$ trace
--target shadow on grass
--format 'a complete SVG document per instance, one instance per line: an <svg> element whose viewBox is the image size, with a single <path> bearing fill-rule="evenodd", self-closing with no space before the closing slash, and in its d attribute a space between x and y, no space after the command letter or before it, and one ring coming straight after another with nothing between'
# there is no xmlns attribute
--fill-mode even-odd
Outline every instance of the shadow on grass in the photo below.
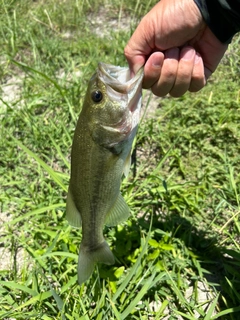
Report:
<svg viewBox="0 0 240 320"><path fill-rule="evenodd" d="M163 233L169 234L172 242L175 241L185 247L195 255L200 268L194 267L194 263L190 263L189 268L193 268L197 278L200 282L202 275L207 281L210 288L214 287L216 291L220 293L219 308L223 310L233 307L238 307L240 303L240 252L226 248L228 247L219 245L218 235L211 230L204 230L204 225L197 225L194 220L191 221L172 212L171 214L163 216L164 215L154 214L151 232L153 235L152 239L161 242L163 237ZM113 243L116 260L115 268L124 265L129 268L131 264L131 258L134 259L134 252L138 250L141 246L141 232L149 232L150 218L147 216L141 218L136 221L132 220L130 225L125 225L120 228L116 226L115 237ZM99 267L100 277L107 278L111 281L116 281L113 271L109 272L109 266L102 265ZM177 268L176 261L173 262L171 267L172 252L168 251L166 254L169 264L167 269ZM161 283L158 288L152 288L148 295L154 295L154 292L162 289L163 284ZM236 313L234 313L233 318L230 316L231 319L236 319ZM179 311L183 307L179 305ZM191 284L191 279L188 280Z"/></svg>
<svg viewBox="0 0 240 320"><path fill-rule="evenodd" d="M225 308L238 307L240 304L240 252L235 250L230 249L223 245L219 245L218 234L211 230L204 230L203 222L200 223L203 225L197 225L196 220L192 219L192 221L173 213L163 217L154 214L152 229L153 231L158 229L173 234L174 239L179 239L183 244L195 254L203 272L203 275L211 286L215 287L216 291L220 292L220 308L227 309ZM146 221L143 220L139 222L143 226L147 227ZM236 319L236 313L235 313L233 319Z"/></svg>

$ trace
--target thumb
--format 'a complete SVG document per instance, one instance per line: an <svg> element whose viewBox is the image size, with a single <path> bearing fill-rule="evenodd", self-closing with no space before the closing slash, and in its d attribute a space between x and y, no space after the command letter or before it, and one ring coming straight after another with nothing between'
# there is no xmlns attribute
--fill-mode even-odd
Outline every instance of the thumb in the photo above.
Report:
<svg viewBox="0 0 240 320"><path fill-rule="evenodd" d="M125 56L128 62L131 76L134 76L143 65L144 67L145 61L146 63L146 58L145 56L140 54L136 55L135 55L133 51L129 50L131 49L127 47L129 46L127 45L124 51Z"/></svg>
<svg viewBox="0 0 240 320"><path fill-rule="evenodd" d="M140 23L134 32L126 46L124 50L124 53L129 65L130 70L132 74L136 74L139 69L144 65L148 57L152 51L152 48L154 48L154 39L153 41L154 32L150 32L152 31L152 26L149 26L149 20L145 16Z"/></svg>

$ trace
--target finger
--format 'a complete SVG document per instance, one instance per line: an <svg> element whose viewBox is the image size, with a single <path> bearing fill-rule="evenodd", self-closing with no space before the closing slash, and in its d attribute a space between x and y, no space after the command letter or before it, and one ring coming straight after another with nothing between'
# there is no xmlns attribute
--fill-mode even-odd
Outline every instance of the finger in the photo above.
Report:
<svg viewBox="0 0 240 320"><path fill-rule="evenodd" d="M181 49L176 78L175 83L173 87L170 92L170 95L174 97L178 97L182 95L189 89L191 81L194 64L196 52L195 51L192 47L185 47Z"/></svg>
<svg viewBox="0 0 240 320"><path fill-rule="evenodd" d="M126 58L128 62L131 76L132 77L136 74L141 67L144 66L145 62L145 56L141 55L131 56L127 56L126 54Z"/></svg>
<svg viewBox="0 0 240 320"><path fill-rule="evenodd" d="M152 87L158 80L160 76L163 63L164 59L164 54L161 52L155 52L151 54L146 63L144 69L144 75L143 84L143 88L148 89Z"/></svg>
<svg viewBox="0 0 240 320"><path fill-rule="evenodd" d="M150 23L151 19L147 18L147 14L141 21L128 42L124 50L124 54L127 60L132 74L136 74L139 69L144 65L146 61L146 57L150 54L155 46L154 43L154 31L153 27L154 27L152 23Z"/></svg>
<svg viewBox="0 0 240 320"><path fill-rule="evenodd" d="M134 76L137 72L145 63L146 59L146 55L137 49L137 43L135 43L134 36L134 34L126 46L124 50L124 54L128 62L129 67L131 75L132 76Z"/></svg>
<svg viewBox="0 0 240 320"><path fill-rule="evenodd" d="M200 90L205 86L206 82L205 72L204 67L203 61L201 55L198 53L196 53L194 63L192 74L192 77L189 88L188 90L191 92L196 92Z"/></svg>
<svg viewBox="0 0 240 320"><path fill-rule="evenodd" d="M174 85L176 77L178 66L179 52L179 48L175 47L177 48L172 48L165 51L163 65L161 69L161 74L157 83L155 83L152 87L152 92L156 95L161 97L164 96L169 93Z"/></svg>

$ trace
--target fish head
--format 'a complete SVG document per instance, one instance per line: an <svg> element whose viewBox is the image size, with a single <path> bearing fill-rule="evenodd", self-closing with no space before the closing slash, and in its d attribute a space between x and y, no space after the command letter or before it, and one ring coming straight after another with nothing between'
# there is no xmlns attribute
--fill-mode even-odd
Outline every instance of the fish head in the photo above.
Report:
<svg viewBox="0 0 240 320"><path fill-rule="evenodd" d="M91 78L89 83L83 110L81 111L85 114L93 140L103 146L111 148L113 146L129 138L134 130L136 130L139 121L141 104L142 81L143 77L143 69L140 70L135 76L131 78L129 69L124 67L119 67L103 63L99 63L97 71Z"/></svg>

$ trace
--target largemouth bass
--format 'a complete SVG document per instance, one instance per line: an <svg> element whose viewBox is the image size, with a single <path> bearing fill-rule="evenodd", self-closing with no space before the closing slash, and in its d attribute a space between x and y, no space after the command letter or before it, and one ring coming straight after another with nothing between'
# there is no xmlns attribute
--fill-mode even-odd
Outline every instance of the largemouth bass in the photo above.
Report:
<svg viewBox="0 0 240 320"><path fill-rule="evenodd" d="M90 80L82 109L77 124L73 141L71 157L71 174L67 199L66 216L70 224L77 227L82 226L82 241L80 247L78 263L78 279L79 285L87 280L93 272L95 263L114 264L114 257L103 235L103 228L105 224L110 226L115 225L127 219L129 215L129 209L120 192L121 177L123 173L127 175L130 167L132 142L136 134L140 115L143 68L131 79L129 69L106 64L100 62L97 70Z"/></svg>

